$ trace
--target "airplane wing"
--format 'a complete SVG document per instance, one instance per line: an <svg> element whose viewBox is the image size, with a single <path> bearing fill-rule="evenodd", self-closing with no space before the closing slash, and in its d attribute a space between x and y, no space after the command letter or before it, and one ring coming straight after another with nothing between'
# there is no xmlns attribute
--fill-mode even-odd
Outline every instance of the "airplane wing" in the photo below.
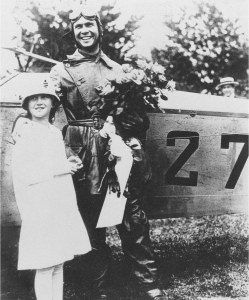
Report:
<svg viewBox="0 0 249 300"><path fill-rule="evenodd" d="M53 59L42 56L31 52L29 52L21 48L16 48L2 47L2 49L8 50L16 53L25 55L26 56L32 57L32 58L40 60L51 63L52 64L56 64L59 62Z"/></svg>

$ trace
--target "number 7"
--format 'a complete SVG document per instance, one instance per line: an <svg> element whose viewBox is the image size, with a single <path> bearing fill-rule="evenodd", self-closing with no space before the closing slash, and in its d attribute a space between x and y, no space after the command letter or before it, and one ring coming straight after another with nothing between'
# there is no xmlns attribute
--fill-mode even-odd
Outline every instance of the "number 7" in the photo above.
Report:
<svg viewBox="0 0 249 300"><path fill-rule="evenodd" d="M235 163L231 173L226 184L225 188L231 189L235 189L234 188L239 178L248 157L248 150L249 136L245 134L222 134L221 139L221 148L224 149L229 149L229 144L230 142L237 143L244 143L244 145L240 153L236 162Z"/></svg>

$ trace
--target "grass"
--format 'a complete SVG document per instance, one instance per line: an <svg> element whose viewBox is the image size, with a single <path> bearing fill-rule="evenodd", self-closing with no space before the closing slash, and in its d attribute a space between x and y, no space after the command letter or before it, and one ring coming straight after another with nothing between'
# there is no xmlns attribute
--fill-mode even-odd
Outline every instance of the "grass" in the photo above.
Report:
<svg viewBox="0 0 249 300"><path fill-rule="evenodd" d="M151 221L151 238L160 269L161 281L162 286L167 292L170 299L199 299L207 297L219 297L238 298L249 297L248 290L248 221L246 216L242 215L222 215L220 216L211 216L155 220ZM116 259L119 260L122 258L122 252L116 229L110 227L109 232L108 242Z"/></svg>
<svg viewBox="0 0 249 300"><path fill-rule="evenodd" d="M248 286L248 218L244 215L224 215L220 216L211 216L157 220L151 220L151 239L158 262L161 286L167 293L170 299L230 299L249 299ZM15 230L11 235L9 231L2 235L2 300L35 300L33 288L33 272L17 272L16 268L18 235ZM107 241L111 249L114 260L112 262L111 294L113 300L136 300L140 298L137 287L131 279L128 283L124 280L124 272L125 268L120 241L115 227L108 228ZM87 270L78 259L65 264L65 286L64 299L77 300L77 299L86 300L91 299L88 295L88 287L83 278L87 278Z"/></svg>

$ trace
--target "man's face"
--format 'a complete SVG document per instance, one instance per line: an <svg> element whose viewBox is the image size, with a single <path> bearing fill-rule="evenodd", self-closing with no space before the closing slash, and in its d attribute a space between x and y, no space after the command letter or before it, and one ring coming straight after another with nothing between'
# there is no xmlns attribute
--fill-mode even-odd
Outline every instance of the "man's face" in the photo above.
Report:
<svg viewBox="0 0 249 300"><path fill-rule="evenodd" d="M82 17L74 23L73 26L74 33L77 44L81 45L82 48L90 48L96 46L99 40L99 32L97 24L95 20L88 20L83 17Z"/></svg>
<svg viewBox="0 0 249 300"><path fill-rule="evenodd" d="M228 97L235 97L235 88L231 85L227 84L227 85L222 86L222 92L223 96Z"/></svg>

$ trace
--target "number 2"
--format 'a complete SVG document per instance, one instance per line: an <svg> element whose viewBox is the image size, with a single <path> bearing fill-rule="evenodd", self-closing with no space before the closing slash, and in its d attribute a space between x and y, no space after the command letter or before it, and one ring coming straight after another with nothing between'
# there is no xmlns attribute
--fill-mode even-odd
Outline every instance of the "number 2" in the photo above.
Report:
<svg viewBox="0 0 249 300"><path fill-rule="evenodd" d="M167 146L175 146L175 140L178 139L189 139L189 143L187 146L177 159L168 170L165 176L165 183L167 184L187 186L197 186L198 172L196 171L191 171L189 172L189 176L188 178L184 177L175 177L178 172L187 161L194 152L198 149L199 145L199 135L197 132L185 131L172 131L168 133L167 140Z"/></svg>

